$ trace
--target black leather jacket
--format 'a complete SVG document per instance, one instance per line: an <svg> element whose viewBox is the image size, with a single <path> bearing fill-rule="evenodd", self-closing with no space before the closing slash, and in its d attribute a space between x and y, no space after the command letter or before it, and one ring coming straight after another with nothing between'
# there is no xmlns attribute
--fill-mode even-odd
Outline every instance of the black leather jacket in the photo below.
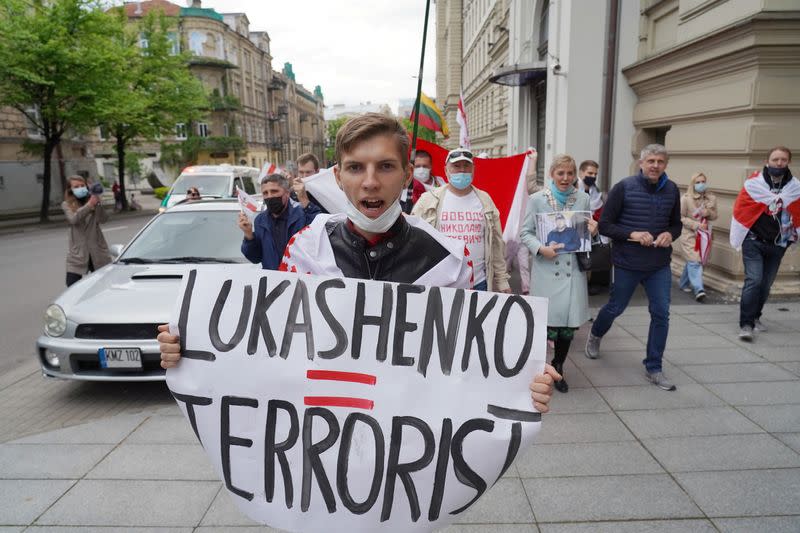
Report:
<svg viewBox="0 0 800 533"><path fill-rule="evenodd" d="M413 283L440 262L451 254L424 230L410 226L402 215L388 231L391 236L372 246L360 235L350 230L346 221L330 221L325 225L337 265L345 277L352 278L403 283Z"/></svg>

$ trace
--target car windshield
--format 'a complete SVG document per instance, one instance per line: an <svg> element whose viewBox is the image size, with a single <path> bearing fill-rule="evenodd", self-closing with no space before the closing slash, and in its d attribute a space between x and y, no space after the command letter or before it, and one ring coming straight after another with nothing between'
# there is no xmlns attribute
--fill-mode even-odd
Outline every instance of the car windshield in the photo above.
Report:
<svg viewBox="0 0 800 533"><path fill-rule="evenodd" d="M196 187L202 196L230 197L232 192L229 176L223 175L184 174L177 179L172 190L174 194L185 194L190 187Z"/></svg>
<svg viewBox="0 0 800 533"><path fill-rule="evenodd" d="M242 233L236 223L237 212L228 210L224 211L199 211L168 211L155 218L131 244L118 261L125 263L147 263L170 262L180 263L205 262L245 263L249 261L241 254Z"/></svg>

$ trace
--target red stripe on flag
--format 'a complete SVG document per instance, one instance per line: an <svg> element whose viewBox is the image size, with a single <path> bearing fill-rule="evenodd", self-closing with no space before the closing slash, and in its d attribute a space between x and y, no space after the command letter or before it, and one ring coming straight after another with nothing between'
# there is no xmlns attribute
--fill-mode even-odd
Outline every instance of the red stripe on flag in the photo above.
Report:
<svg viewBox="0 0 800 533"><path fill-rule="evenodd" d="M432 131L437 131L442 132L441 124L435 122L433 118L425 114L421 113L419 120L419 125L428 129ZM410 120L413 122L413 112Z"/></svg>
<svg viewBox="0 0 800 533"><path fill-rule="evenodd" d="M311 396L306 396L304 399L304 405L309 406L323 406L356 408L368 410L372 410L374 405L374 401L359 398L345 397Z"/></svg>
<svg viewBox="0 0 800 533"><path fill-rule="evenodd" d="M376 376L367 374L351 372L324 370L307 370L307 378L315 380L327 380L360 383L370 385L376 385Z"/></svg>

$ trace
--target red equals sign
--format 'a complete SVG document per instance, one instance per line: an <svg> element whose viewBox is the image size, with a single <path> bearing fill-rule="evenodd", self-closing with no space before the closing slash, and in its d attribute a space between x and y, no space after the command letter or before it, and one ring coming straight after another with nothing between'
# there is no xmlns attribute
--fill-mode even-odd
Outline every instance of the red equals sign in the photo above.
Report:
<svg viewBox="0 0 800 533"><path fill-rule="evenodd" d="M372 410L374 405L374 401L361 398L334 396L304 396L304 404L307 406L316 406L345 407ZM339 381L369 385L376 385L376 376L362 373L349 372L326 370L307 370L307 378L311 380L318 380Z"/></svg>

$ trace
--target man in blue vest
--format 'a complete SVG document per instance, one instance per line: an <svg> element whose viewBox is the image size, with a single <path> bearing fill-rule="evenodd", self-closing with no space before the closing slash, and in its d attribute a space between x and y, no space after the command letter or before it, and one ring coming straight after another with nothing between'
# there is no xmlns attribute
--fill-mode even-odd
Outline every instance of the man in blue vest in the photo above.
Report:
<svg viewBox="0 0 800 533"><path fill-rule="evenodd" d="M265 210L258 214L252 224L245 213L239 213L238 225L244 234L241 250L244 256L253 263L261 263L263 269L277 270L283 256L283 252L290 238L301 229L311 223L320 211L315 204L309 202L305 208L290 198L290 185L286 178L278 174L270 174L262 179L261 189Z"/></svg>
<svg viewBox="0 0 800 533"><path fill-rule="evenodd" d="M647 294L651 319L644 363L648 380L664 390L673 391L677 389L662 373L662 359L668 334L671 281L670 265L673 241L680 236L682 227L680 215L680 193L675 183L670 180L665 172L669 156L663 144L650 144L640 152L640 172L617 183L609 192L599 224L599 232L613 240L612 259L615 268L614 283L608 303L602 308L594 322L586 344L586 356L593 359L598 358L601 339L611 327L615 318L623 313L638 284L643 285Z"/></svg>

